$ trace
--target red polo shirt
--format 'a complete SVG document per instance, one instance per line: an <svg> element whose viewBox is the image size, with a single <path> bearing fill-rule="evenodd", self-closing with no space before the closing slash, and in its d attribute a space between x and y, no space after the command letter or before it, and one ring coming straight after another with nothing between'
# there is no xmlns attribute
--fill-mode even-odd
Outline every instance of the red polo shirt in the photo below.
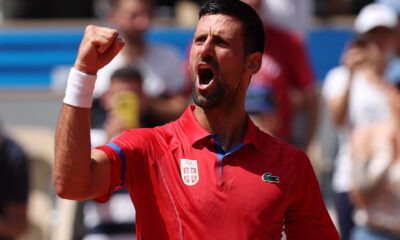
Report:
<svg viewBox="0 0 400 240"><path fill-rule="evenodd" d="M322 200L318 184L309 161L305 154L299 150L262 132L248 119L246 134L242 144L225 153L220 146L218 136L211 134L201 127L193 115L194 106L190 106L179 120L163 126L150 129L138 129L125 131L110 144L97 148L104 151L111 160L111 181L110 194L97 200L105 201L113 191L125 186L129 191L136 210L136 225L139 239L281 239L283 230L288 239L339 239Z"/></svg>

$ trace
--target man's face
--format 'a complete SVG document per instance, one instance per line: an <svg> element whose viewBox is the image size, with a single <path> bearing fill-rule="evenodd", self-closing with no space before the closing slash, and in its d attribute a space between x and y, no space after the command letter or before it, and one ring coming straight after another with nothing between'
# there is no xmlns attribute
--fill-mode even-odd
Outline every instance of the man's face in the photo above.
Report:
<svg viewBox="0 0 400 240"><path fill-rule="evenodd" d="M190 70L193 87L193 99L196 105L205 108L212 108L221 105L222 103L229 104L237 103L245 94L250 76L246 70L246 57L242 33L242 26L241 22L229 16L218 14L214 15L205 15L198 22L191 49L190 56Z"/></svg>
<svg viewBox="0 0 400 240"><path fill-rule="evenodd" d="M127 41L131 43L134 43L138 41L142 41L142 38L145 32L149 28L151 21L151 13L152 9L151 4L146 0L119 0L119 2L115 9L110 18L111 23L115 25L122 33Z"/></svg>

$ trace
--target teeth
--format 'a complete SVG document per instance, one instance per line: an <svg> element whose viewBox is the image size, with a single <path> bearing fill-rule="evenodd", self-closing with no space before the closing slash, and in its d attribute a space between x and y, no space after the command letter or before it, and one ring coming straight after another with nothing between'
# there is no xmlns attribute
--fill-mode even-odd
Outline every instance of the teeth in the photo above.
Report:
<svg viewBox="0 0 400 240"><path fill-rule="evenodd" d="M211 70L212 69L208 66L200 66L199 65L198 70L202 70L209 69Z"/></svg>

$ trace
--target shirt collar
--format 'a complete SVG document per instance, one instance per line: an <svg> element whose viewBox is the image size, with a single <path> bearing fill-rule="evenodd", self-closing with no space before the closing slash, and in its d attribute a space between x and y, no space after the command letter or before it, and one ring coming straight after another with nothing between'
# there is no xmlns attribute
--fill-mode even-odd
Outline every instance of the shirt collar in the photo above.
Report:
<svg viewBox="0 0 400 240"><path fill-rule="evenodd" d="M246 116L247 120L247 128L245 136L243 140L244 143L246 144L251 143L260 151L262 150L261 131L254 123L247 114Z"/></svg>
<svg viewBox="0 0 400 240"><path fill-rule="evenodd" d="M183 114L178 121L179 124L188 137L192 146L198 141L211 135L208 131L203 128L197 120L194 114L195 105L189 105L189 106Z"/></svg>
<svg viewBox="0 0 400 240"><path fill-rule="evenodd" d="M189 106L180 118L178 122L181 127L186 133L189 139L192 146L197 142L212 135L212 134L203 128L197 120L194 114L195 105L189 105ZM259 128L255 126L255 125L247 114L247 128L245 136L243 140L244 144L252 143L258 150L262 150L261 138Z"/></svg>

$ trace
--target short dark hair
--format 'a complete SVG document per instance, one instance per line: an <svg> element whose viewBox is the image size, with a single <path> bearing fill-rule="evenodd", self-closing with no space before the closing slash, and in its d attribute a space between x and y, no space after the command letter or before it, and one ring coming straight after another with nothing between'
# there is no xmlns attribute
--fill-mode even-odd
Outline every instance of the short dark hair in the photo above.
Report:
<svg viewBox="0 0 400 240"><path fill-rule="evenodd" d="M199 13L199 19L205 15L214 14L221 14L225 15L230 16L242 22L242 28L244 43L244 47L246 51L252 53L257 52L264 53L265 36L264 29L262 21L256 11L252 7L245 3L239 0L207 0L202 6Z"/></svg>
<svg viewBox="0 0 400 240"><path fill-rule="evenodd" d="M110 80L111 78L111 82L116 81L114 80L118 79L118 81L131 82L136 82L141 84L142 82L142 77L139 71L139 70L134 67L130 66L129 66L118 69L112 73Z"/></svg>

